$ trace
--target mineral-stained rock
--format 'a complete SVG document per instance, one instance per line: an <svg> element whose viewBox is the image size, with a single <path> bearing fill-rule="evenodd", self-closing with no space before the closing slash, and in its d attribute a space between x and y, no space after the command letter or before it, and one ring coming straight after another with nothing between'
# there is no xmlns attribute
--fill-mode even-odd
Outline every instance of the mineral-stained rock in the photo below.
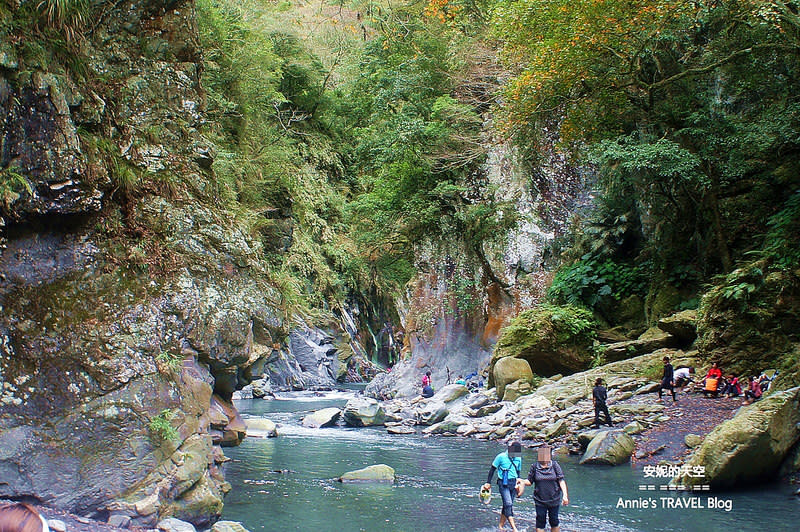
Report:
<svg viewBox="0 0 800 532"><path fill-rule="evenodd" d="M384 410L377 400L367 397L357 397L348 401L343 411L343 417L346 424L350 426L361 427L375 425L383 425L385 418Z"/></svg>
<svg viewBox="0 0 800 532"><path fill-rule="evenodd" d="M372 465L362 469L348 472L343 475L339 478L340 482L348 483L359 482L387 482L391 483L395 481L395 472L393 468L384 464Z"/></svg>
<svg viewBox="0 0 800 532"><path fill-rule="evenodd" d="M781 463L800 438L800 386L791 389L769 394L759 401L741 408L734 417L722 423L708 434L687 463L691 467L704 466L705 477L687 476L676 479L679 483L687 485L706 484L720 488L743 486L773 478Z"/></svg>
<svg viewBox="0 0 800 532"><path fill-rule="evenodd" d="M580 464L597 464L618 465L629 461L635 447L635 442L631 436L620 430L600 431L591 441L588 445L584 454L580 461Z"/></svg>

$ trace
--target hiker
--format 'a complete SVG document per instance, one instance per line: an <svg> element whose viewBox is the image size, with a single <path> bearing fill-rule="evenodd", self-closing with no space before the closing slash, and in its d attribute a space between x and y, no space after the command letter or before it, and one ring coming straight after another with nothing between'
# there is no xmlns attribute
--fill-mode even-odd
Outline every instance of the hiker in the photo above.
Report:
<svg viewBox="0 0 800 532"><path fill-rule="evenodd" d="M688 383L694 382L693 376L695 372L695 367L680 367L674 371L674 379L676 388L681 388L685 387Z"/></svg>
<svg viewBox="0 0 800 532"><path fill-rule="evenodd" d="M665 356L663 359L664 364L664 368L662 380L658 390L659 399L662 399L662 393L665 388L670 391L674 402L677 402L677 400L674 388L674 373L673 366L671 365L669 357Z"/></svg>
<svg viewBox="0 0 800 532"><path fill-rule="evenodd" d="M722 372L717 362L714 362L704 378L703 385L703 392L706 397L712 396L713 397L717 397L720 388L722 376Z"/></svg>
<svg viewBox="0 0 800 532"><path fill-rule="evenodd" d="M513 504L515 497L524 489L520 475L522 466L521 451L521 444L515 440L508 444L507 450L497 455L493 461L487 477L487 481L481 488L486 491L491 491L491 480L496 470L498 477L497 485L502 501L502 507L499 528L503 529L506 522L510 524L514 532L518 532L514 519Z"/></svg>
<svg viewBox="0 0 800 532"><path fill-rule="evenodd" d="M568 492L562 469L558 463L551 459L551 449L546 444L538 448L537 455L537 461L531 467L527 479L523 480L523 484L529 486L534 484L534 499L536 511L536 532L544 532L548 519L552 532L559 532L559 510L561 503L565 506L569 504Z"/></svg>
<svg viewBox="0 0 800 532"><path fill-rule="evenodd" d="M749 380L749 385L745 392L745 399L744 404L749 404L760 399L763 393L760 383L760 379L756 376L752 376Z"/></svg>
<svg viewBox="0 0 800 532"><path fill-rule="evenodd" d="M466 382L461 374L458 378L455 382L455 384L459 384L463 386L466 386Z"/></svg>
<svg viewBox="0 0 800 532"><path fill-rule="evenodd" d="M600 424L599 413L603 412L607 423L609 426L613 426L606 402L607 398L607 391L603 384L603 378L597 378L592 393L592 399L594 407L595 417L595 428L599 428Z"/></svg>
<svg viewBox="0 0 800 532"><path fill-rule="evenodd" d="M422 394L421 394L423 398L428 398L433 397L434 393L434 392L433 388L429 385L425 385L422 390Z"/></svg>
<svg viewBox="0 0 800 532"><path fill-rule="evenodd" d="M431 375L431 371L427 371L425 375L422 378L422 384L423 388L426 386L431 386L432 384Z"/></svg>
<svg viewBox="0 0 800 532"><path fill-rule="evenodd" d="M723 390L723 395L728 395L729 398L741 396L741 387L739 383L739 379L735 375L731 374L728 378L727 384Z"/></svg>
<svg viewBox="0 0 800 532"><path fill-rule="evenodd" d="M49 532L49 526L43 516L34 508L26 503L13 503L0 506L0 532Z"/></svg>

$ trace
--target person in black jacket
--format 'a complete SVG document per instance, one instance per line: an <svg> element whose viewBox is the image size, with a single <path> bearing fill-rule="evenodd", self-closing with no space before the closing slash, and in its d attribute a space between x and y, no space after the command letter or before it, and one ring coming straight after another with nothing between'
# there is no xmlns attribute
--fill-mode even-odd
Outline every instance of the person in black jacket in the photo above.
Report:
<svg viewBox="0 0 800 532"><path fill-rule="evenodd" d="M674 373L673 366L671 365L669 357L665 356L663 359L664 365L664 370L662 380L658 390L659 399L662 399L662 391L665 389L669 390L672 394L673 402L677 402L677 400L674 388Z"/></svg>
<svg viewBox="0 0 800 532"><path fill-rule="evenodd" d="M607 392L605 386L604 388L602 378L597 378L592 393L592 398L594 406L595 416L595 427L599 429L600 423L600 419L599 415L601 411L604 414L606 422L609 426L613 426L606 402L607 400Z"/></svg>
<svg viewBox="0 0 800 532"><path fill-rule="evenodd" d="M561 505L569 505L567 487L562 470L559 464L551 458L551 450L546 444L539 447L537 454L537 461L531 467L527 478L521 482L526 486L535 485L534 494L534 500L536 511L536 532L544 532L548 519L552 532L559 532L559 510Z"/></svg>

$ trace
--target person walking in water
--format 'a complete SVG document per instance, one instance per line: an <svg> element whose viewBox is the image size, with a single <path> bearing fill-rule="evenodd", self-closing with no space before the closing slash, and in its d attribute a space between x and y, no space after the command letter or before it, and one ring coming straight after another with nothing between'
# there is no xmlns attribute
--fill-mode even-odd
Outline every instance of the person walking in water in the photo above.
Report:
<svg viewBox="0 0 800 532"><path fill-rule="evenodd" d="M600 418L599 416L601 412L604 414L606 422L609 426L613 426L606 402L607 400L607 391L603 384L603 378L597 378L592 393L592 397L595 414L595 427L600 428Z"/></svg>
<svg viewBox="0 0 800 532"><path fill-rule="evenodd" d="M677 402L677 400L674 388L674 370L669 358L666 355L663 359L664 365L663 375L661 383L658 389L658 393L659 399L662 399L662 393L665 388L670 391L674 402Z"/></svg>
<svg viewBox="0 0 800 532"><path fill-rule="evenodd" d="M563 472L559 464L551 458L551 448L545 444L539 447L537 454L537 460L531 467L527 478L521 482L527 486L534 485L534 499L536 511L536 532L544 532L548 519L552 532L560 532L559 521L559 513L560 505L569 505L568 491Z"/></svg>
<svg viewBox="0 0 800 532"><path fill-rule="evenodd" d="M514 519L513 506L514 499L518 493L518 484L522 483L520 476L522 467L521 450L521 444L515 440L508 444L507 450L497 455L494 460L489 471L486 484L483 485L483 490L490 491L492 478L497 470L498 479L497 483L502 502L502 507L499 525L499 529L503 530L507 521L514 532L518 532Z"/></svg>

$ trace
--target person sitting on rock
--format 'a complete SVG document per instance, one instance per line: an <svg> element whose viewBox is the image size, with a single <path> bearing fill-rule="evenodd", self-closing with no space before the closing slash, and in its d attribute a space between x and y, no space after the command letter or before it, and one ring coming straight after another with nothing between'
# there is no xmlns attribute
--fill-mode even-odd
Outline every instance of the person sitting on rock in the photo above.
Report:
<svg viewBox="0 0 800 532"><path fill-rule="evenodd" d="M712 396L717 398L721 384L722 372L717 362L714 362L703 380L703 390L706 397Z"/></svg>
<svg viewBox="0 0 800 532"><path fill-rule="evenodd" d="M592 393L592 398L595 414L595 419L594 423L596 428L599 428L600 424L600 418L599 414L602 412L604 414L606 423L610 426L613 426L606 402L607 400L607 393L606 389L603 385L603 378L597 378Z"/></svg>
<svg viewBox="0 0 800 532"><path fill-rule="evenodd" d="M423 398L428 398L433 397L434 393L434 392L433 388L429 385L427 385L423 387L422 394L421 394Z"/></svg>
<svg viewBox="0 0 800 532"><path fill-rule="evenodd" d="M425 375L422 378L422 384L423 388L426 386L431 386L432 384L431 375L431 371L427 371Z"/></svg>
<svg viewBox="0 0 800 532"><path fill-rule="evenodd" d="M723 395L727 395L729 397L737 397L741 396L741 387L739 383L739 378L732 374L728 378L725 387L723 391Z"/></svg>
<svg viewBox="0 0 800 532"><path fill-rule="evenodd" d="M455 382L455 384L459 384L463 386L466 386L466 382L462 375L459 375L458 379Z"/></svg>
<svg viewBox="0 0 800 532"><path fill-rule="evenodd" d="M760 399L763 393L760 385L759 378L753 375L749 380L749 384L746 382L747 388L745 391L745 399L744 403L749 404Z"/></svg>
<svg viewBox="0 0 800 532"><path fill-rule="evenodd" d="M5 532L49 532L49 526L43 516L34 508L28 504L24 503L14 503L0 506L0 531Z"/></svg>

